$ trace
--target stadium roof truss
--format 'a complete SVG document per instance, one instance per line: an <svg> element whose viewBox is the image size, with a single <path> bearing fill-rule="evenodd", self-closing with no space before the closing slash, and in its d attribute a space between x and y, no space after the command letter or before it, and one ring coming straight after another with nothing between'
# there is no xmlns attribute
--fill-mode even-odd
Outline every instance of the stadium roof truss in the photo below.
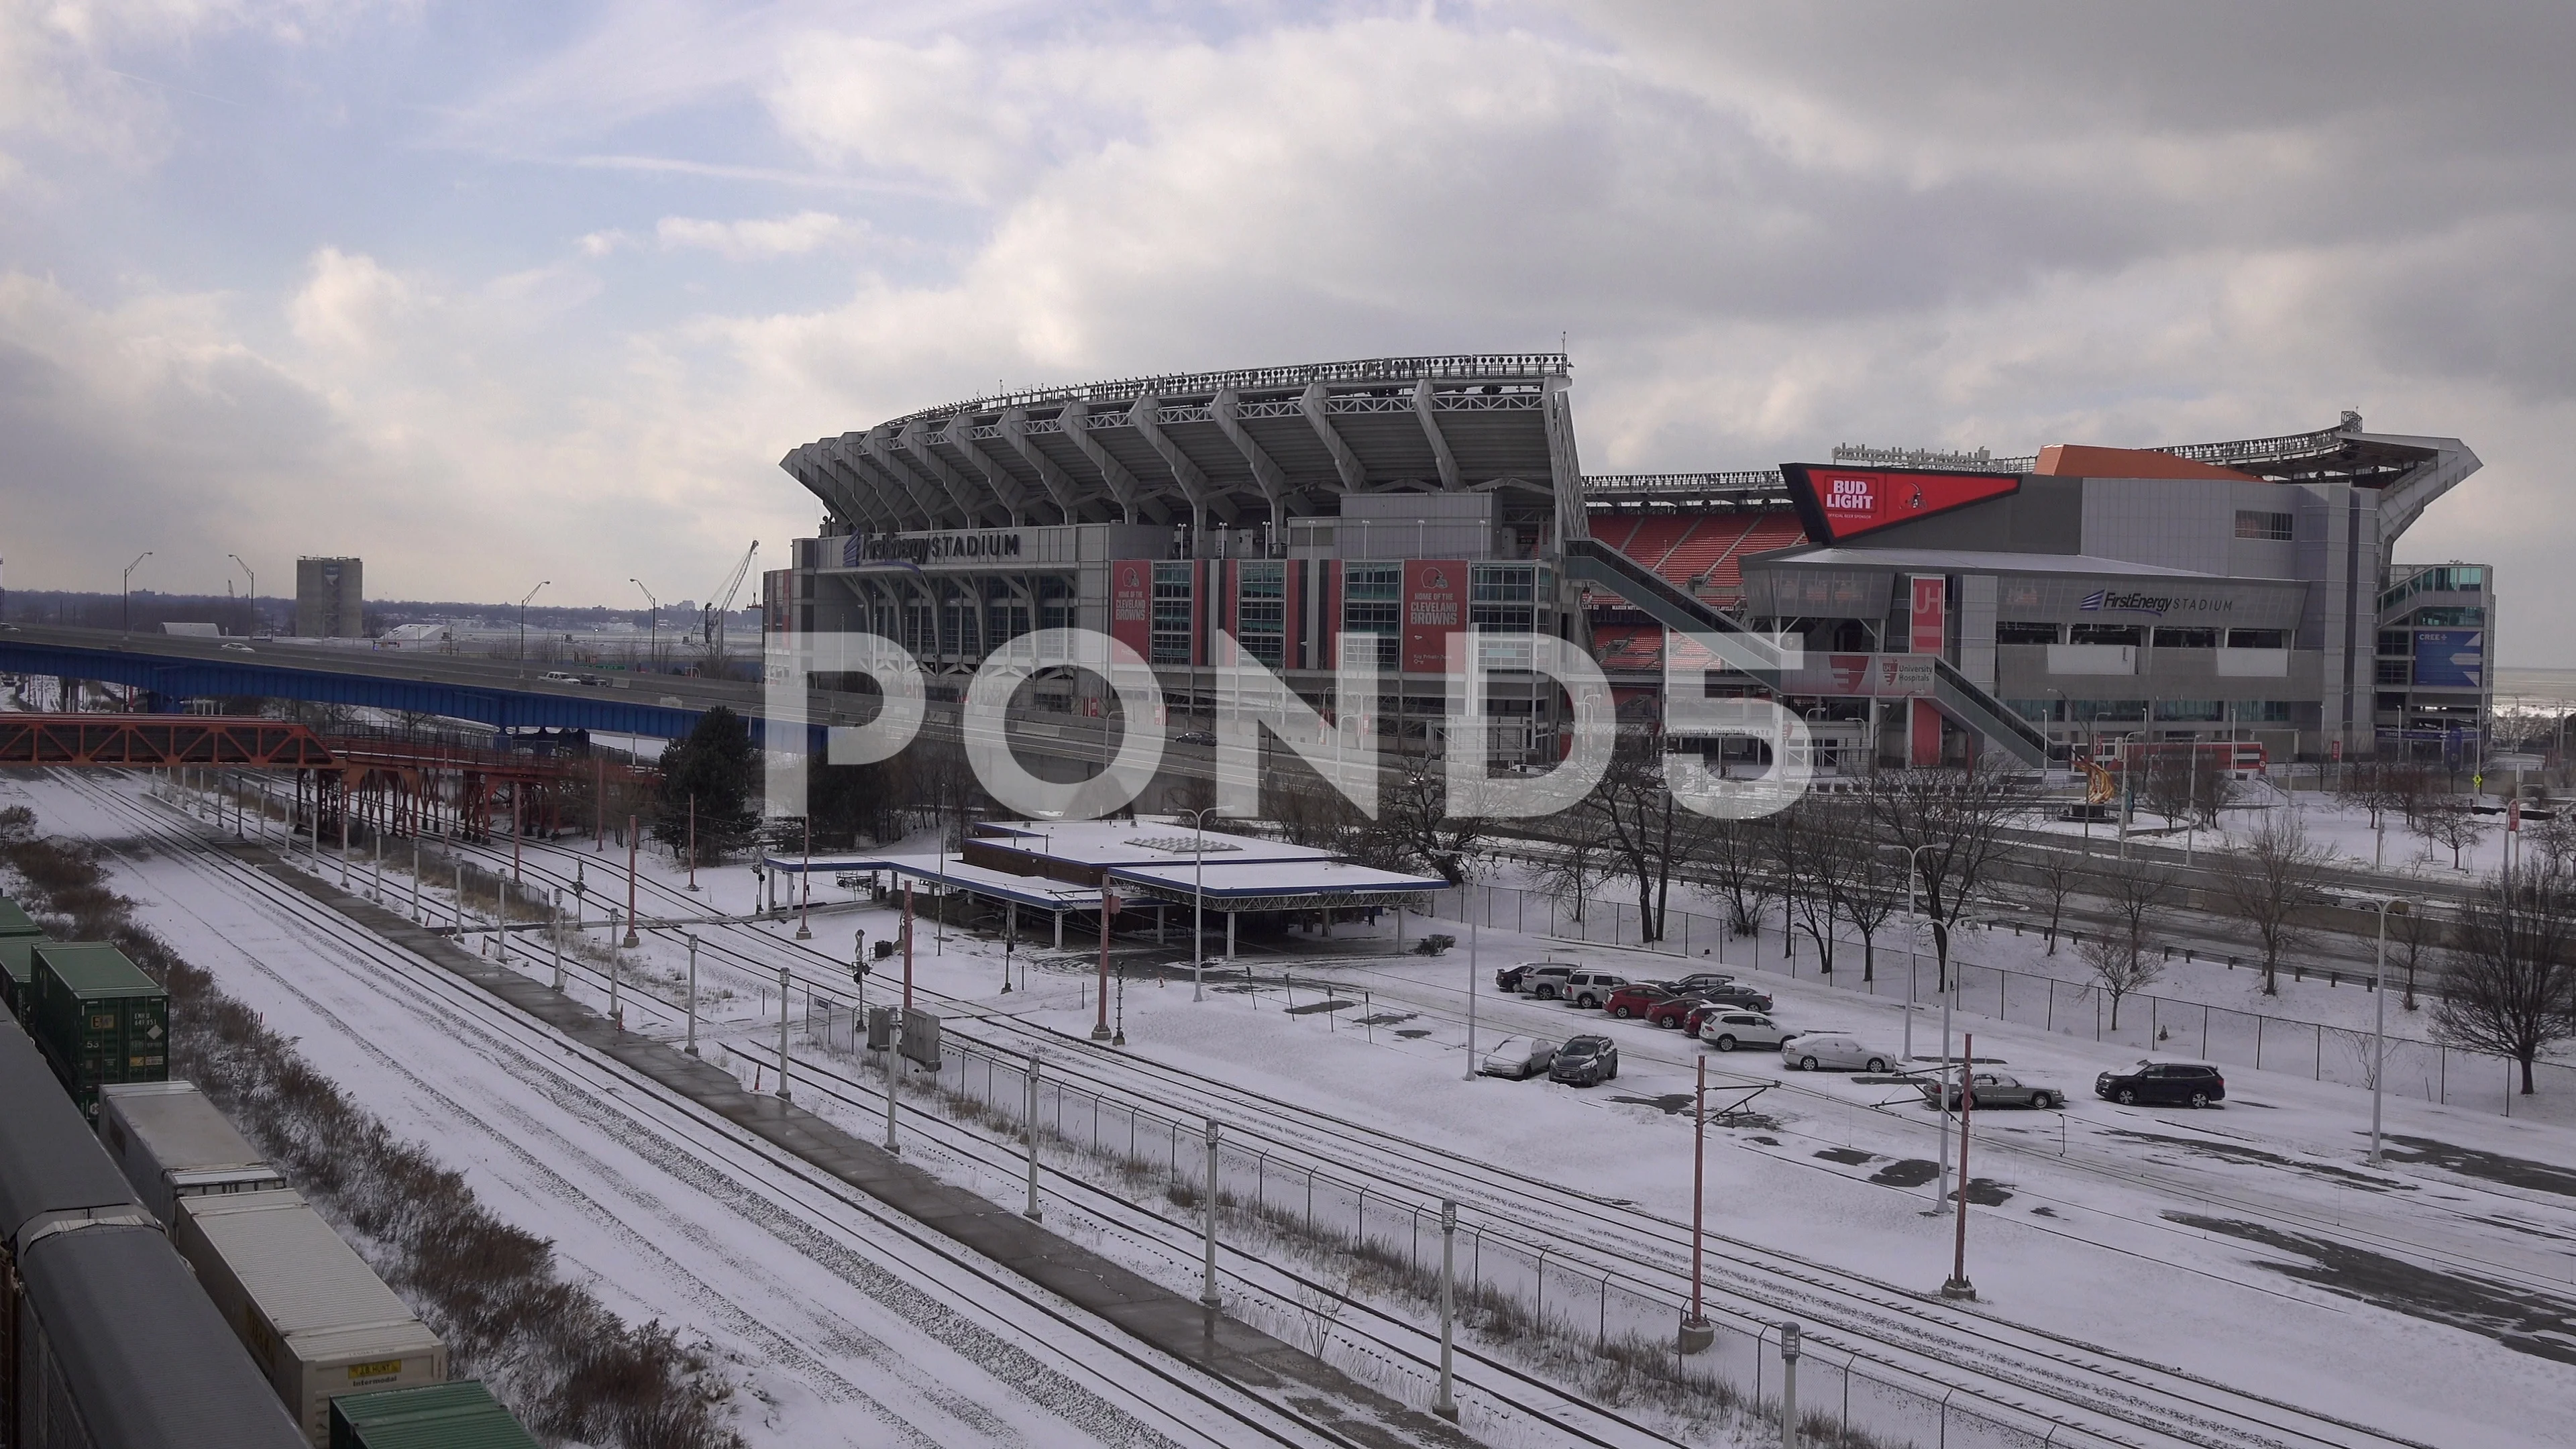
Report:
<svg viewBox="0 0 2576 1449"><path fill-rule="evenodd" d="M1082 522L1237 524L1338 512L1342 494L1493 490L1501 519L1582 530L1582 492L1570 418L1567 358L1551 353L1396 358L1137 379L1000 395L933 409L799 446L780 465L823 502L837 524L859 532L896 532Z"/></svg>

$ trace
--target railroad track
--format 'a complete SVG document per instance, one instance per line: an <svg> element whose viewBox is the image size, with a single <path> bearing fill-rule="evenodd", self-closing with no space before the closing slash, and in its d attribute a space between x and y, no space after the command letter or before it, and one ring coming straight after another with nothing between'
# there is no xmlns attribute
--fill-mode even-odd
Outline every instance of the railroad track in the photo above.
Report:
<svg viewBox="0 0 2576 1449"><path fill-rule="evenodd" d="M2206 1449L2299 1449L2413 1445L2413 1441L2045 1331L2021 1327L1796 1255L1715 1234L1733 1264L1717 1266L1710 1285L1750 1318L1799 1315L1821 1339L1867 1364L1985 1398L1989 1403L2112 1443L2196 1445ZM1534 1237L1579 1244L1613 1236L1632 1245L1625 1253L1569 1251L1589 1266L1652 1292L1688 1293L1686 1225L1416 1142L1298 1104L1041 1028L994 1009L993 1004L916 989L916 994L950 1012L948 1023L1010 1051L1045 1046L1053 1071L1162 1117L1219 1117L1237 1139L1263 1142L1400 1201L1451 1196ZM701 927L702 962L713 943L754 982L788 963L805 985L829 997L845 994L845 965L825 953L749 925Z"/></svg>
<svg viewBox="0 0 2576 1449"><path fill-rule="evenodd" d="M1027 1392L1104 1439L1151 1445L1268 1443L1286 1446L1357 1446L1357 1441L1310 1415L1185 1367L1141 1346L1122 1331L1075 1309L698 1107L663 1095L652 1083L509 1008L483 992L227 854L138 800L91 781L66 782L165 848L181 867L247 894L262 916L330 945L334 968L361 978L395 979L424 1025L478 1042L526 1088L587 1107L590 1123L648 1156L714 1176L725 1195L775 1221L771 1229L789 1238L829 1240L823 1264L864 1292L884 1272L920 1285L923 1331L956 1351L1028 1380ZM786 1364L819 1365L845 1349L772 1334L773 1346ZM327 1016L330 1010L284 975L270 971L273 981ZM707 1302L721 1299L719 1286L699 1285Z"/></svg>

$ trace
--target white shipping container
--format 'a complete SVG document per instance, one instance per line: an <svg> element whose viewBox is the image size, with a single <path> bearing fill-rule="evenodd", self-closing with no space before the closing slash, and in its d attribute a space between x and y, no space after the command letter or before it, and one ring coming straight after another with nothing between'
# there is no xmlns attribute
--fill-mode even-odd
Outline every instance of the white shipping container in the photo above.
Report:
<svg viewBox="0 0 2576 1449"><path fill-rule="evenodd" d="M103 1086L96 1133L145 1206L167 1227L171 1225L179 1197L281 1189L286 1182L191 1082L167 1081Z"/></svg>
<svg viewBox="0 0 2576 1449"><path fill-rule="evenodd" d="M242 1339L316 1449L327 1449L329 1400L337 1394L446 1382L448 1350L317 1213L291 1190L180 1198L171 1234L180 1254L195 1268L201 1285Z"/></svg>

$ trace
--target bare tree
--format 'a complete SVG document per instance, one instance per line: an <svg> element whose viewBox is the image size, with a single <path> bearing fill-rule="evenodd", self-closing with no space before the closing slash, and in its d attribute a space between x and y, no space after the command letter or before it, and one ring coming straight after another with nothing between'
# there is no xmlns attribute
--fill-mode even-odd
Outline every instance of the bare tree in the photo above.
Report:
<svg viewBox="0 0 2576 1449"><path fill-rule="evenodd" d="M2453 852L2455 869L2460 868L2463 850L2481 841L2488 832L2488 826L2480 819L2467 801L2453 795L2440 795L2425 799L2418 804L2412 825L2415 832L2431 844L2450 848Z"/></svg>
<svg viewBox="0 0 2576 1449"><path fill-rule="evenodd" d="M1639 907L1642 941L1650 943L1663 939L1670 884L1676 858L1690 854L1700 817L1681 806L1665 785L1662 770L1662 737L1656 733L1623 731L1602 781L1580 806L1602 829L1617 876L1634 886Z"/></svg>
<svg viewBox="0 0 2576 1449"><path fill-rule="evenodd" d="M1381 868L1429 870L1455 886L1471 880L1490 851L1490 822L1481 817L1447 815L1445 775L1428 767L1411 770L1401 779L1381 788L1379 819L1361 833L1356 858Z"/></svg>
<svg viewBox="0 0 2576 1449"><path fill-rule="evenodd" d="M2433 1028L2437 1040L2510 1058L2521 1064L2521 1094L2533 1094L2533 1063L2540 1054L2576 1035L2576 885L2567 874L2542 868L2507 872L2481 887L2445 949L2445 994L2435 1009Z"/></svg>
<svg viewBox="0 0 2576 1449"><path fill-rule="evenodd" d="M2056 955L2067 901L2077 888L2082 872L2080 859L2061 850L2042 848L2028 868L2032 903L2047 910L2047 955Z"/></svg>
<svg viewBox="0 0 2576 1449"><path fill-rule="evenodd" d="M2409 1012L2420 1010L2417 986L2419 972L2427 953L2440 947L2450 929L2447 923L2436 918L2419 903L2410 903L2409 908L2392 916L2390 931L2399 948L2399 961L2404 974L2402 1005Z"/></svg>
<svg viewBox="0 0 2576 1449"><path fill-rule="evenodd" d="M1554 850L1537 858L1530 871L1532 882L1540 890L1564 902L1574 923L1586 921L1588 900L1617 871L1619 864L1608 822L1595 812L1574 810L1551 822Z"/></svg>
<svg viewBox="0 0 2576 1449"><path fill-rule="evenodd" d="M2036 795L2002 767L1983 758L1966 769L1931 768L1883 771L1870 778L1863 797L1868 815L1888 841L1910 853L1936 950L1937 989L1947 990L1952 923L1992 885L1993 876L2009 844L2004 829L2036 808Z"/></svg>
<svg viewBox="0 0 2576 1449"><path fill-rule="evenodd" d="M2117 1029L2120 1001L2162 976L2163 952L2157 938L2159 924L2175 890L2170 877L2139 860L2111 861L2099 876L2099 898L2107 922L2105 929L2084 941L2078 951L2111 1002L2111 1027Z"/></svg>
<svg viewBox="0 0 2576 1449"><path fill-rule="evenodd" d="M1863 982L1875 981L1875 934L1899 908L1902 891L1902 880L1891 878L1874 840L1865 839L1854 879L1850 882L1843 909L1859 934L1864 953Z"/></svg>
<svg viewBox="0 0 2576 1449"><path fill-rule="evenodd" d="M2298 818L2267 813L2258 820L2245 843L2227 851L2218 873L2219 893L2229 911L2252 926L2262 949L2263 994L2278 995L2277 968L2282 954L2304 938L2300 912L2316 900L2329 854L2325 845L2309 840Z"/></svg>
<svg viewBox="0 0 2576 1449"><path fill-rule="evenodd" d="M2554 808L2544 816L2526 813L2523 826L2524 845L2543 860L2562 872L2576 872L2576 809Z"/></svg>
<svg viewBox="0 0 2576 1449"><path fill-rule="evenodd" d="M1834 967L1837 923L1845 917L1854 881L1867 869L1868 827L1849 803L1810 796L1792 809L1771 818L1770 843L1792 930L1803 930L1815 946L1822 974L1830 975Z"/></svg>
<svg viewBox="0 0 2576 1449"><path fill-rule="evenodd" d="M1728 931L1739 938L1758 932L1762 911L1777 890L1768 866L1767 821L1712 819L1698 827L1694 862L1705 868L1708 893L1723 906Z"/></svg>

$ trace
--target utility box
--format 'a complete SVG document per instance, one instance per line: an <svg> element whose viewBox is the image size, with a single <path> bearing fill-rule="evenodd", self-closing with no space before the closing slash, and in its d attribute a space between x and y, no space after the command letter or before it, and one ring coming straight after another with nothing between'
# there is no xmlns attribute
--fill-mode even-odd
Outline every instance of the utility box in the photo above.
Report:
<svg viewBox="0 0 2576 1449"><path fill-rule="evenodd" d="M316 1449L329 1444L329 1401L341 1394L446 1382L448 1349L296 1192L279 1190L179 1198L171 1231L174 1244Z"/></svg>
<svg viewBox="0 0 2576 1449"><path fill-rule="evenodd" d="M48 939L41 935L24 936L0 936L0 1006L5 1006L10 1017L25 1024L28 1010L27 1003L33 966L33 948Z"/></svg>
<svg viewBox="0 0 2576 1449"><path fill-rule="evenodd" d="M179 1198L284 1189L286 1181L191 1082L182 1081L109 1084L101 1089L97 1126L98 1136L141 1200L166 1227L173 1222Z"/></svg>
<svg viewBox="0 0 2576 1449"><path fill-rule="evenodd" d="M889 1007L873 1007L868 1009L866 1019L867 1051L884 1051L889 1049L893 1039L895 1010Z"/></svg>
<svg viewBox="0 0 2576 1449"><path fill-rule="evenodd" d="M78 1107L95 1117L100 1086L111 1083L168 1079L169 1018L167 993L112 944L40 942L33 948L26 1018L40 1048Z"/></svg>
<svg viewBox="0 0 2576 1449"><path fill-rule="evenodd" d="M914 1010L902 1012L899 1051L904 1058L928 1070L937 1071L941 1065L941 1018L923 1011Z"/></svg>
<svg viewBox="0 0 2576 1449"><path fill-rule="evenodd" d="M538 1443L478 1380L465 1380L442 1384L346 1395L331 1400L328 1449L538 1449Z"/></svg>

